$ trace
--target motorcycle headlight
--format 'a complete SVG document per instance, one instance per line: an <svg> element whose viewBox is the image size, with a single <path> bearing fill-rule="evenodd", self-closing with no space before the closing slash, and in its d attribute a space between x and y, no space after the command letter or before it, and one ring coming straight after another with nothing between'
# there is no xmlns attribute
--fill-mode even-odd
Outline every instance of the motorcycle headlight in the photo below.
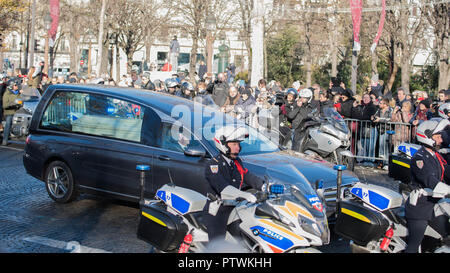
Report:
<svg viewBox="0 0 450 273"><path fill-rule="evenodd" d="M309 233L310 233L319 237L321 237L321 232L316 222L308 218L301 215L299 215L298 220L300 225L302 229Z"/></svg>
<svg viewBox="0 0 450 273"><path fill-rule="evenodd" d="M316 222L306 217L299 215L298 220L300 225L303 230L318 237L322 240L323 244L328 244L330 239L330 236L328 230L328 226L326 218L324 220L320 221L320 220Z"/></svg>

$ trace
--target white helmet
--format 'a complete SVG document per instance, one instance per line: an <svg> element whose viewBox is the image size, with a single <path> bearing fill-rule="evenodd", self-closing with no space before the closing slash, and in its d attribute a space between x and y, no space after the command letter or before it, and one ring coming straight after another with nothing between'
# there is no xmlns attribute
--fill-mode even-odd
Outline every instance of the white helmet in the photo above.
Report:
<svg viewBox="0 0 450 273"><path fill-rule="evenodd" d="M432 136L441 133L449 124L450 126L450 121L447 119L439 119L435 118L435 119L428 120L421 123L418 127L416 133L417 140L421 143L426 145L430 147L435 147L435 142L432 138Z"/></svg>
<svg viewBox="0 0 450 273"><path fill-rule="evenodd" d="M448 113L449 115L450 111L450 103L445 103L441 105L438 110L440 116L445 119L449 119Z"/></svg>
<svg viewBox="0 0 450 273"><path fill-rule="evenodd" d="M249 135L248 131L244 126L234 125L227 125L222 127L216 131L214 139L215 145L220 152L227 156L231 155L230 154L230 150L226 143L231 142L241 142L245 140Z"/></svg>
<svg viewBox="0 0 450 273"><path fill-rule="evenodd" d="M299 98L308 98L308 103L310 103L312 99L313 95L312 91L310 89L306 88L301 90L300 90L299 94Z"/></svg>

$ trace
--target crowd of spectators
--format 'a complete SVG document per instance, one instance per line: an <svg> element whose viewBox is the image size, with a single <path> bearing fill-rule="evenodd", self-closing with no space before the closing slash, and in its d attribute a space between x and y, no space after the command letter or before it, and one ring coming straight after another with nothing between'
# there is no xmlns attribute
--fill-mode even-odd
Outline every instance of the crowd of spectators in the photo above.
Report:
<svg viewBox="0 0 450 273"><path fill-rule="evenodd" d="M52 84L74 83L81 84L101 84L115 86L138 88L145 90L167 93L201 103L244 120L251 125L255 125L254 117L263 111L278 110L279 116L280 132L284 137L280 138L280 145L287 145L288 141L292 149L301 151L301 141L304 136L303 124L309 112L320 112L327 107L336 109L346 121L352 134L352 152L360 157L357 161L365 161L370 165L376 164L380 168L387 163L388 154L392 147L386 147L391 140L393 147L401 142L408 141L414 142L415 128L422 122L438 115L437 110L440 105L450 99L449 90L439 90L437 101L433 101L425 91L415 91L409 94L401 86L394 94L385 91L382 82L375 74L363 95L353 93L338 77L332 77L329 84L326 88L316 84L309 87L298 81L286 88L276 81L267 82L262 78L256 87L252 87L243 79L235 80L234 66L228 66L226 72L210 77L199 67L199 73L195 73L195 79L190 80L186 73L174 73L170 79L152 81L149 73L139 74L135 71L123 76L117 81L107 76L101 78L95 77L84 78L72 73L65 77L61 76L50 78L41 72L42 66L36 68L32 67L27 75L21 75L19 70L2 76L1 95L5 92L10 82L38 89L41 94ZM389 139L388 130L397 132ZM385 159L375 163L374 158Z"/></svg>

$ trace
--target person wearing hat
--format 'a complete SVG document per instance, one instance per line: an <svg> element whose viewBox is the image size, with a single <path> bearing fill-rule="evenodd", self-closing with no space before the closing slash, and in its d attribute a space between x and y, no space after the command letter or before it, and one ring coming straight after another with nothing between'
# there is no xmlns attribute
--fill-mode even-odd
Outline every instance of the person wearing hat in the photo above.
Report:
<svg viewBox="0 0 450 273"><path fill-rule="evenodd" d="M343 89L343 90L340 95L341 99L340 108L340 113L343 118L352 118L352 111L355 100L353 97L353 92L349 89Z"/></svg>
<svg viewBox="0 0 450 273"><path fill-rule="evenodd" d="M12 82L8 88L3 95L3 113L6 122L5 127L3 133L3 139L1 145L5 146L7 145L11 127L12 123L13 117L16 112L21 106L16 103L16 99L20 98L21 86L15 82Z"/></svg>
<svg viewBox="0 0 450 273"><path fill-rule="evenodd" d="M331 77L329 85L329 90L327 91L333 95L340 94L341 94L344 92L344 88L341 86L342 82L340 78L338 77Z"/></svg>
<svg viewBox="0 0 450 273"><path fill-rule="evenodd" d="M424 121L429 120L433 117L433 113L430 110L430 101L428 100L421 100L412 118L409 122L411 124L415 126L421 125L420 124Z"/></svg>
<svg viewBox="0 0 450 273"><path fill-rule="evenodd" d="M411 174L411 185L415 190L412 191L405 203L405 218L407 222L408 232L406 253L416 253L421 245L427 226L432 225L435 230L445 237L446 227L445 229L446 221L445 216L436 216L434 210L435 205L440 199L424 195L422 190L427 188L433 190L450 194L450 187L448 184L449 171L446 171L447 162L438 152L443 141L441 133L450 123L447 119L441 120L431 120L422 122L417 129L416 136L417 140L422 146L414 155L411 160L410 168Z"/></svg>
<svg viewBox="0 0 450 273"><path fill-rule="evenodd" d="M238 113L238 117L242 119L248 118L256 106L256 100L252 95L252 93L251 88L248 87L243 91L234 108L236 113Z"/></svg>

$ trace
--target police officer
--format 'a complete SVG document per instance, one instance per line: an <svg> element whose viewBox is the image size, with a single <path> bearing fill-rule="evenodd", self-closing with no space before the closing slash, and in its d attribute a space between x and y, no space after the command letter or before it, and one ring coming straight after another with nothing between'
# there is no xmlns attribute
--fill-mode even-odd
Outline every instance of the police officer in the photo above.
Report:
<svg viewBox="0 0 450 273"><path fill-rule="evenodd" d="M441 234L445 234L445 224L446 220L443 216L435 217L433 207L440 200L431 196L421 195L419 190L427 188L434 190L440 187L448 188L444 181L445 173L445 166L447 163L437 151L438 151L442 142L441 132L450 122L445 119L439 120L431 120L423 122L417 129L416 136L418 141L422 144L422 148L416 152L411 161L411 186L417 190L412 191L406 202L405 209L405 215L409 233L407 241L408 243L405 253L418 253L418 249L421 244L427 226L430 225Z"/></svg>
<svg viewBox="0 0 450 273"><path fill-rule="evenodd" d="M171 94L172 95L176 95L178 90L179 85L176 79L170 78L165 81L167 89L167 93Z"/></svg>
<svg viewBox="0 0 450 273"><path fill-rule="evenodd" d="M241 150L241 143L248 135L248 130L244 127L239 127L235 125L229 125L221 128L216 131L214 139L215 145L221 153L212 159L210 163L205 166L205 176L211 187L218 196L233 196L233 199L240 197L250 202L256 202L256 198L253 194L243 191L249 187L260 191L263 185L263 180L249 172L243 165L241 160L238 156ZM221 206L218 211L215 217L209 217L206 223L210 240L219 238L223 239L227 230L227 221L233 207Z"/></svg>
<svg viewBox="0 0 450 273"><path fill-rule="evenodd" d="M311 90L307 88L300 90L299 94L299 98L297 101L297 107L292 111L291 115L296 115L292 123L292 127L294 130L294 136L292 150L298 151L302 151L302 144L304 141L304 139L308 132L303 126L308 119L309 115L318 109L318 102L313 100L313 94Z"/></svg>
<svg viewBox="0 0 450 273"><path fill-rule="evenodd" d="M282 136L280 139L280 146L286 146L291 139L292 141L293 132L292 125L292 121L294 120L296 113L298 107L296 101L298 94L297 90L294 88L290 88L286 90L286 96L282 105L280 108L280 115L279 119L281 123L279 129Z"/></svg>
<svg viewBox="0 0 450 273"><path fill-rule="evenodd" d="M194 86L189 82L186 81L181 84L181 89L175 94L180 97L187 99L192 100L195 90Z"/></svg>

